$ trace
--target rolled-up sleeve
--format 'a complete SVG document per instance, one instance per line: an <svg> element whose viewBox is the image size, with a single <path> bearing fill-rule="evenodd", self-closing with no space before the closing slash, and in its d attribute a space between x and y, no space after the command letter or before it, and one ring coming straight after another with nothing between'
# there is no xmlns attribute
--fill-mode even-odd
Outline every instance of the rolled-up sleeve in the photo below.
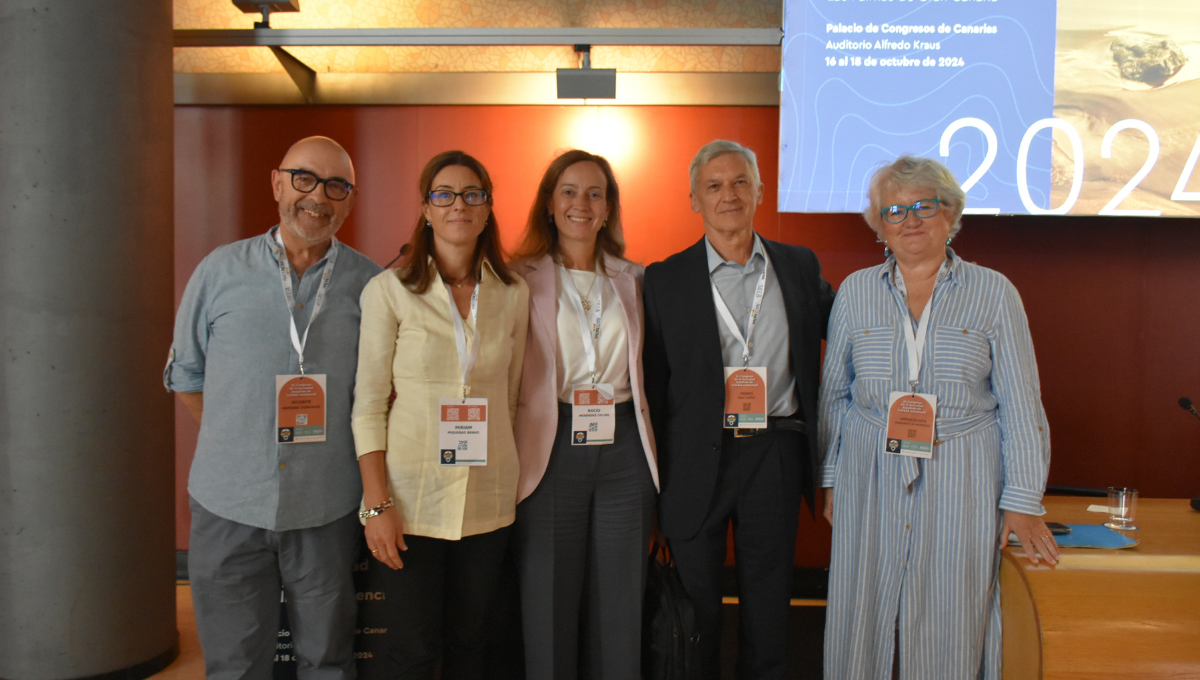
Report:
<svg viewBox="0 0 1200 680"><path fill-rule="evenodd" d="M386 272L371 280L364 288L360 298L361 318L354 404L352 414L352 428L357 456L361 456L373 452L387 449L387 426L388 404L392 391L393 361L400 322L383 285L382 276L394 276L393 272Z"/></svg>
<svg viewBox="0 0 1200 680"><path fill-rule="evenodd" d="M194 393L203 391L209 335L209 304L213 293L208 277L209 261L206 257L193 273L186 287L176 316L172 342L163 376L164 386L168 392Z"/></svg>
<svg viewBox="0 0 1200 680"><path fill-rule="evenodd" d="M1002 438L1001 444L1004 484L999 503L1000 509L1035 515L1045 515L1041 501L1047 479L1050 456L1049 429L1041 398L1039 377L1028 323L1019 294L1009 282L1005 281L1004 291L999 304L991 340L993 357L992 388L998 402L998 412Z"/></svg>
<svg viewBox="0 0 1200 680"><path fill-rule="evenodd" d="M835 482L835 470L839 451L842 422L851 403L851 387L854 377L847 321L847 306L850 295L845 290L835 298L827 332L827 343L821 380L819 406L818 445L824 456L821 471L820 487L833 487Z"/></svg>

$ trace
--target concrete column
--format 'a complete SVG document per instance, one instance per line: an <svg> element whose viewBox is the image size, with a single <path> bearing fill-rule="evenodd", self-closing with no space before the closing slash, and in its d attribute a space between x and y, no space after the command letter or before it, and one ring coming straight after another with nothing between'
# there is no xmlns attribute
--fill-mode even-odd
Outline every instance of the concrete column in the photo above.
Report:
<svg viewBox="0 0 1200 680"><path fill-rule="evenodd" d="M128 670L140 678L170 662L176 653L174 562L172 401L159 383L172 326L173 162L172 0L0 0L0 677L9 680L67 680Z"/></svg>

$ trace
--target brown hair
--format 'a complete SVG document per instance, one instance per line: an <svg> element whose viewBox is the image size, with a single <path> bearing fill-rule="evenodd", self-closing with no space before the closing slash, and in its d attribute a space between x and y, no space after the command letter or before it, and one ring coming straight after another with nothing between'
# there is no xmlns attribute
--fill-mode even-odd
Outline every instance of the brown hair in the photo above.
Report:
<svg viewBox="0 0 1200 680"><path fill-rule="evenodd" d="M556 262L560 260L557 229L550 208L557 183L568 167L581 162L593 162L602 170L607 182L606 197L608 212L607 222L597 234L595 253L596 262L600 263L604 254L619 258L624 257L625 245L622 228L619 190L611 165L604 157L581 150L573 149L565 152L553 160L547 168L539 185L538 191L530 211L524 235L514 254L514 258L535 258L550 254Z"/></svg>
<svg viewBox="0 0 1200 680"><path fill-rule="evenodd" d="M417 224L409 243L411 249L401 269L399 280L415 293L423 294L429 290L437 265L437 257L432 228L423 215L419 215ZM420 176L419 187L422 206L426 205L433 181L440 171L449 166L461 166L469 169L479 177L483 188L487 193L489 209L493 204L493 185L487 170L477 159L461 151L446 151L432 158L425 166ZM502 256L495 213L490 211L483 230L477 239L474 268L477 272L486 258L498 278L506 285L512 285L516 279L509 270ZM433 266L428 262L432 255Z"/></svg>

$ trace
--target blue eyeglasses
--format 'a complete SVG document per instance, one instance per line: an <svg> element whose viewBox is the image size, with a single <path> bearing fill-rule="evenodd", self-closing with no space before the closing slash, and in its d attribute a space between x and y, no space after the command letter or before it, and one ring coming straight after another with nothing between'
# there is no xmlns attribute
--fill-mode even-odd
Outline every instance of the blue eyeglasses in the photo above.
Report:
<svg viewBox="0 0 1200 680"><path fill-rule="evenodd" d="M911 210L918 218L925 219L936 216L941 199L933 198L931 199L923 199L909 206L897 204L884 207L880 211L885 221L892 224L898 224L903 222Z"/></svg>
<svg viewBox="0 0 1200 680"><path fill-rule="evenodd" d="M447 207L453 204L457 198L461 196L465 204L469 206L478 206L486 204L488 199L488 193L482 189L468 189L462 192L455 192L439 189L430 191L427 196L429 203L438 207Z"/></svg>

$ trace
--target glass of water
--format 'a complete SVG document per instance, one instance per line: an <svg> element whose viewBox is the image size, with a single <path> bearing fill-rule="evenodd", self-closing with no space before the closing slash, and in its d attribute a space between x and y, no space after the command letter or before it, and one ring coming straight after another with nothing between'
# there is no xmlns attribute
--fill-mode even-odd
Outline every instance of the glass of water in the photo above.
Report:
<svg viewBox="0 0 1200 680"><path fill-rule="evenodd" d="M1108 503L1110 518L1103 526L1113 529L1123 531L1137 531L1138 527L1133 524L1136 514L1137 499L1138 493L1137 489L1118 487L1108 487Z"/></svg>

